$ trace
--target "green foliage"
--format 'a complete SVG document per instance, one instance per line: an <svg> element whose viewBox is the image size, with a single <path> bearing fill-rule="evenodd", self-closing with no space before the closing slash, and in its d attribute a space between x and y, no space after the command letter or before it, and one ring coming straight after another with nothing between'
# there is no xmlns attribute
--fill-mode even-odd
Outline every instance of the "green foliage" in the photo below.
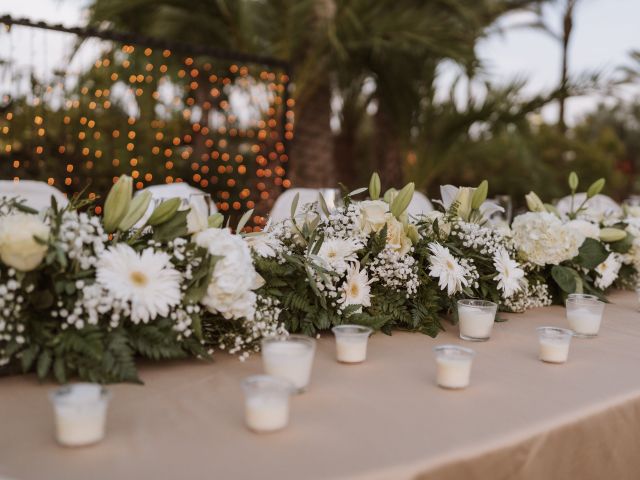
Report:
<svg viewBox="0 0 640 480"><path fill-rule="evenodd" d="M606 260L609 254L602 243L600 241L590 238L586 238L580 248L578 256L574 260L577 264L589 270L593 269Z"/></svg>

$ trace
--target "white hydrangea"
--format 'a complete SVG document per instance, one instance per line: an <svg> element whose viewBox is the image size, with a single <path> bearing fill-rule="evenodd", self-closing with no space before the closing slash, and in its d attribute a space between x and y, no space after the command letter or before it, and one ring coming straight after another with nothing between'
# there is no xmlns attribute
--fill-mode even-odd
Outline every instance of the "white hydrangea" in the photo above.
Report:
<svg viewBox="0 0 640 480"><path fill-rule="evenodd" d="M529 212L515 217L512 227L513 239L521 255L525 260L537 265L557 265L578 255L579 248L584 240L584 237L571 228L567 227L557 216L547 212Z"/></svg>
<svg viewBox="0 0 640 480"><path fill-rule="evenodd" d="M210 254L220 257L216 263L209 286L205 295L201 302L211 313L219 313L228 319L237 319L242 318L253 319L255 312L256 295L252 290L259 288L261 280L254 267L249 247L241 236L232 234L229 229L221 229L211 228L194 235L193 239L196 244L202 247L207 248Z"/></svg>

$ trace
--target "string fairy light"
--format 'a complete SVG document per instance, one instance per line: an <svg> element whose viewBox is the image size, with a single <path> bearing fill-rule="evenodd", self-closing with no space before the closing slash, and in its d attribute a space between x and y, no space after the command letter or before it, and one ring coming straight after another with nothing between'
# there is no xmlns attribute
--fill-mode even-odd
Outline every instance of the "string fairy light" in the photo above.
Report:
<svg viewBox="0 0 640 480"><path fill-rule="evenodd" d="M68 70L58 82L45 85L47 71L40 74L43 85L27 110L18 113L10 108L0 115L0 154L11 158L11 177L18 179L29 174L29 159L40 157L45 166L47 183L64 188L69 194L80 190L92 176L102 175L114 182L122 172L131 175L137 190L159 182L173 183L187 181L211 193L220 211L234 213L258 207L260 211L251 219L258 228L280 189L292 186L287 176L287 145L293 139L294 101L288 95L289 76L280 64L272 70L264 67L268 62L235 61L221 60L203 53L182 54L184 47L166 48L151 39L147 44L134 38L118 43L118 38L113 38L114 49L100 49L100 56L83 62L90 67L75 73ZM17 116L29 111L32 132L27 136L11 127ZM18 98L30 92L20 91L13 94L0 90L0 99ZM95 55L96 49L80 49L82 55ZM12 68L13 58L8 58L3 68ZM105 32L94 32L96 37L105 38ZM39 26L27 26L32 33ZM49 28L64 31L63 26ZM0 24L8 20L0 17ZM11 19L13 26L20 25Z"/></svg>

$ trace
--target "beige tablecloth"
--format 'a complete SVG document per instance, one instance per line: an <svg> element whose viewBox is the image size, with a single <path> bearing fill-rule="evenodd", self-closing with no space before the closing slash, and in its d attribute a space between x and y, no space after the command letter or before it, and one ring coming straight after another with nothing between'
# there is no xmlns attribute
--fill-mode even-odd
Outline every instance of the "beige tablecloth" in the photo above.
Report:
<svg viewBox="0 0 640 480"><path fill-rule="evenodd" d="M471 387L464 391L445 391L434 386L433 345L460 342L453 326L435 340L419 334L376 335L371 339L369 359L365 364L348 366L335 363L332 338L320 340L310 391L293 399L291 425L283 432L255 436L244 428L240 379L261 371L259 355L244 363L221 355L215 363L181 362L148 365L140 371L146 386L113 385L114 396L109 414L107 439L98 445L77 449L58 447L53 438L52 413L46 395L51 385L39 385L32 376L0 379L0 475L22 480L131 479L552 479L640 479L640 315L635 294L614 293L599 338L587 340L574 339L568 364L550 365L537 361L536 325L567 325L562 307L535 310L523 315L508 315L509 321L495 326L491 341L472 345L477 351Z"/></svg>

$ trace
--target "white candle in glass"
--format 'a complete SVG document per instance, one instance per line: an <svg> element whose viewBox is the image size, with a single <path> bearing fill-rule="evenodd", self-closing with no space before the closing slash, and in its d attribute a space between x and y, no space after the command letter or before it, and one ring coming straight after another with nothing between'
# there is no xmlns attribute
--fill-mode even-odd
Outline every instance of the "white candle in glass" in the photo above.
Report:
<svg viewBox="0 0 640 480"><path fill-rule="evenodd" d="M280 336L265 338L262 342L262 354L263 366L266 373L270 375L283 378L291 382L299 393L304 392L309 385L315 350L315 340L309 337L301 335L290 335L288 336Z"/></svg>
<svg viewBox="0 0 640 480"><path fill-rule="evenodd" d="M336 354L338 362L347 363L360 363L366 361L368 338L372 332L372 328L356 325L342 325L331 328L335 336L336 346Z"/></svg>
<svg viewBox="0 0 640 480"><path fill-rule="evenodd" d="M599 300L579 298L568 298L566 301L566 314L570 327L578 337L594 337L598 334L601 324L605 304Z"/></svg>
<svg viewBox="0 0 640 480"><path fill-rule="evenodd" d="M50 395L54 410L57 442L66 446L79 446L92 444L104 439L105 433L107 408L110 394L102 385L87 383L77 383L65 386L55 390Z"/></svg>
<svg viewBox="0 0 640 480"><path fill-rule="evenodd" d="M444 345L433 348L436 354L437 376L437 384L441 387L451 389L457 389L466 388L470 382L470 377L473 359L475 352L470 349L453 345Z"/></svg>
<svg viewBox="0 0 640 480"><path fill-rule="evenodd" d="M552 327L539 327L537 330L539 338L539 356L540 360L550 363L565 363L568 358L571 339L573 335L572 331L567 329Z"/></svg>
<svg viewBox="0 0 640 480"><path fill-rule="evenodd" d="M267 432L276 431L285 428L289 421L289 399L294 386L288 381L281 378L264 375L257 375L245 379L242 384L245 395L245 421L248 428L256 432Z"/></svg>
<svg viewBox="0 0 640 480"><path fill-rule="evenodd" d="M461 339L475 341L485 341L489 339L495 320L497 309L497 304L489 301L470 299L464 299L457 302L458 319Z"/></svg>

